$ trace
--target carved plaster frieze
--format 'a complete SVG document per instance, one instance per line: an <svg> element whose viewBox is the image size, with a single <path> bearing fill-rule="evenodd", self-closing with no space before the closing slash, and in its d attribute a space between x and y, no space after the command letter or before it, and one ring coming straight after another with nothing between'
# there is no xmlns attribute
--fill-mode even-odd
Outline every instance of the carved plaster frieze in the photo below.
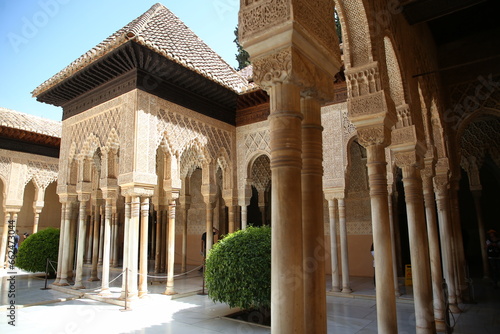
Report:
<svg viewBox="0 0 500 334"><path fill-rule="evenodd" d="M297 48L290 46L282 49L276 52L259 57L256 57L253 61L254 81L262 87L267 90L277 82L288 82L293 83L302 88L303 91L312 90L318 94L318 98L326 100L330 100L334 95L333 78L314 64Z"/></svg>
<svg viewBox="0 0 500 334"><path fill-rule="evenodd" d="M4 180L8 180L10 175L11 162L11 158L3 156L0 156L0 176L4 178Z"/></svg>
<svg viewBox="0 0 500 334"><path fill-rule="evenodd" d="M371 127L361 128L357 130L358 136L358 141L362 146L366 147L374 145L384 145L387 143L389 130L383 125L375 126Z"/></svg>
<svg viewBox="0 0 500 334"><path fill-rule="evenodd" d="M291 16L291 2L288 0L242 0L239 15L239 23L240 41L244 41L250 38L254 35L268 30L271 27L279 25L290 20Z"/></svg>

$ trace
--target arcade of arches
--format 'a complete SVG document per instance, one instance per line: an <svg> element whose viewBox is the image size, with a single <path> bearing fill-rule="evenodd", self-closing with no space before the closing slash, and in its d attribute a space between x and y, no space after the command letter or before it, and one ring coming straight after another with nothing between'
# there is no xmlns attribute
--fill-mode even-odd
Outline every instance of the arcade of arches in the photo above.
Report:
<svg viewBox="0 0 500 334"><path fill-rule="evenodd" d="M494 1L439 1L440 12L425 1L301 0L241 0L239 19L239 40L251 56L252 66L236 73L162 5L158 4L35 89L33 94L39 101L64 107L56 191L61 205L60 217L61 239L56 284L83 288L87 279L102 281L101 295L109 293L110 266L128 267L129 298L147 295L147 281L141 273L167 273L166 294L175 294L174 264L181 264L181 269L201 263L199 235L215 226L224 234L252 225L272 225L272 333L326 333L326 274L331 275L333 292L352 293L349 276L372 276L370 245L374 244L378 332L397 333L396 298L404 265L411 263L417 334L444 331L445 301L453 312L460 312L458 304L467 298L467 267L474 276L489 276L484 246L487 229L499 229L500 173L500 66L493 61L498 57L498 25ZM2 214L18 220L18 226L28 229L35 213L21 207L21 203L33 203L40 186L35 179L15 173L1 151L0 160ZM467 32L459 29L464 14L476 25ZM335 14L340 20L342 44L335 30ZM85 262L92 267L90 278L82 275ZM55 190L53 185L44 183L46 196ZM448 286L447 302L441 288L444 279ZM212 233L207 233L207 250L213 245ZM148 268L148 260L154 260L154 267ZM16 180L18 191L10 191Z"/></svg>

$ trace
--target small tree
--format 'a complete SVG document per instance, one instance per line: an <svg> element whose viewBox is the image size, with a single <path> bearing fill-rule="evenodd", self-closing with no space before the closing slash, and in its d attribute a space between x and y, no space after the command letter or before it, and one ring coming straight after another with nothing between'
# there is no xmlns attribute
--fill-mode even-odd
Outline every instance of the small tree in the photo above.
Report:
<svg viewBox="0 0 500 334"><path fill-rule="evenodd" d="M48 228L31 235L23 241L19 248L16 260L16 266L21 269L31 272L45 272L47 258L54 262L58 260L59 237L60 231L56 228ZM54 274L53 268L49 265L49 274Z"/></svg>
<svg viewBox="0 0 500 334"><path fill-rule="evenodd" d="M250 227L228 235L216 244L209 253L206 262L205 278L209 296L212 300L226 303L231 307L239 307L243 309L269 309L271 301L271 228L267 226L261 227Z"/></svg>

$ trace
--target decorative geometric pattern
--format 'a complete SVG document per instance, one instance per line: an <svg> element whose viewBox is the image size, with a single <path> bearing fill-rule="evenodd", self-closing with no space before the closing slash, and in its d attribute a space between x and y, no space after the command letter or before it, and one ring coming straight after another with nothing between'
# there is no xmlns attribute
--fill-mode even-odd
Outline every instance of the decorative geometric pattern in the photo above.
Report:
<svg viewBox="0 0 500 334"><path fill-rule="evenodd" d="M112 128L116 129L120 123L120 113L118 107L105 112L101 113L85 119L70 126L70 131L72 139L77 145L77 150L81 149L81 145L85 142L89 134L94 134L99 140L102 147L107 141Z"/></svg>
<svg viewBox="0 0 500 334"><path fill-rule="evenodd" d="M486 154L489 153L494 159L497 157L500 150L500 118L487 118L489 119L480 120L469 124L465 130L461 138L460 147L462 157L469 161L473 157L478 168L481 168Z"/></svg>
<svg viewBox="0 0 500 334"><path fill-rule="evenodd" d="M269 157L265 155L260 155L255 161L252 167L252 185L260 192L258 193L265 191L270 183L271 182L271 178L270 161Z"/></svg>
<svg viewBox="0 0 500 334"><path fill-rule="evenodd" d="M51 183L57 180L58 174L58 165L45 163L34 161L28 161L28 167L27 176L25 180L24 185L26 185L29 181L33 180L36 186L40 189L44 189Z"/></svg>
<svg viewBox="0 0 500 334"><path fill-rule="evenodd" d="M8 157L0 156L0 176L1 176L6 180L8 180L10 175L11 159Z"/></svg>

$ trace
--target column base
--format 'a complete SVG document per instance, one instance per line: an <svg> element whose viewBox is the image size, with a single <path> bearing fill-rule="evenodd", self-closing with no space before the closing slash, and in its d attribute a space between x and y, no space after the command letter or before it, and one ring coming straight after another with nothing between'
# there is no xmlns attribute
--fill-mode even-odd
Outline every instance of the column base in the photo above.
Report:
<svg viewBox="0 0 500 334"><path fill-rule="evenodd" d="M83 284L79 283L81 284L76 284L70 288L77 290L81 289L85 289L86 288Z"/></svg>
<svg viewBox="0 0 500 334"><path fill-rule="evenodd" d="M165 292L162 294L166 295L170 295L169 296L178 294L178 293L171 289L167 288Z"/></svg>
<svg viewBox="0 0 500 334"><path fill-rule="evenodd" d="M109 288L107 289L105 289L100 292L99 292L98 296L106 297L111 296L111 292L110 292Z"/></svg>
<svg viewBox="0 0 500 334"><path fill-rule="evenodd" d="M332 292L341 292L341 289L337 287L333 288L329 291Z"/></svg>
<svg viewBox="0 0 500 334"><path fill-rule="evenodd" d="M138 293L138 297L141 298L147 295L148 293L148 291L139 291Z"/></svg>
<svg viewBox="0 0 500 334"><path fill-rule="evenodd" d="M453 304L449 304L449 308L452 313L457 314L462 313L462 310L457 306L459 305Z"/></svg>
<svg viewBox="0 0 500 334"><path fill-rule="evenodd" d="M87 280L90 282L96 281L100 281L101 280L97 277L91 277Z"/></svg>
<svg viewBox="0 0 500 334"><path fill-rule="evenodd" d="M446 324L444 320L440 319L435 319L436 331L439 332L446 332Z"/></svg>
<svg viewBox="0 0 500 334"><path fill-rule="evenodd" d="M344 287L346 288L343 288L341 292L347 294L348 294L352 293L352 289L348 287Z"/></svg>
<svg viewBox="0 0 500 334"><path fill-rule="evenodd" d="M56 285L54 282L54 285L61 286L69 286L70 284L67 279L61 279Z"/></svg>

